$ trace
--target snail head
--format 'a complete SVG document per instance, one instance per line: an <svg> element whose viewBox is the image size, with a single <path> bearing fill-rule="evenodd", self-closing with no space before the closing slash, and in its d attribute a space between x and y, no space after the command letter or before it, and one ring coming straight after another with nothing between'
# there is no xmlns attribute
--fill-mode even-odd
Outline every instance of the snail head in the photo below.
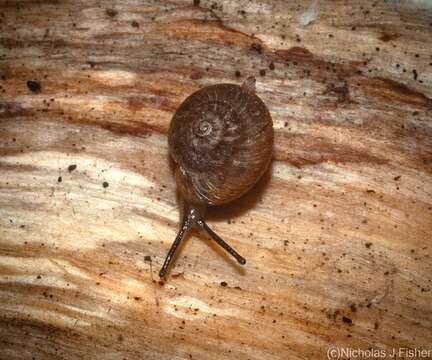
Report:
<svg viewBox="0 0 432 360"><path fill-rule="evenodd" d="M181 242L188 233L190 229L195 228L200 230L205 233L232 256L243 266L247 261L240 255L218 235L205 223L203 216L206 205L211 205L211 200L209 199L203 194L199 192L199 188L193 183L193 179L190 174L177 164L175 172L175 176L178 190L184 203L184 210L182 224L172 245L168 252L163 265L159 273L160 278L165 277L177 249Z"/></svg>

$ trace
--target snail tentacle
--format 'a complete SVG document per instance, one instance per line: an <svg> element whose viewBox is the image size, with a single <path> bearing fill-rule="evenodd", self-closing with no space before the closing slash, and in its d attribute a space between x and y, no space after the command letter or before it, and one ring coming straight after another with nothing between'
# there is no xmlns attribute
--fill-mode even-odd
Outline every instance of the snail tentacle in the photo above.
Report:
<svg viewBox="0 0 432 360"><path fill-rule="evenodd" d="M183 219L182 225L166 257L163 265L159 273L159 275L161 278L165 276L168 270L170 264L179 245L182 240L186 235L191 228L197 228L205 232L213 240L223 248L241 264L244 265L247 261L239 254L219 236L206 224L197 208L193 206L187 205L184 207L188 209Z"/></svg>
<svg viewBox="0 0 432 360"><path fill-rule="evenodd" d="M188 231L191 227L191 220L189 215L185 216L184 216L182 224L178 233L167 254L163 265L159 273L159 275L161 278L165 276L175 253L181 241L185 236Z"/></svg>
<svg viewBox="0 0 432 360"><path fill-rule="evenodd" d="M229 245L219 236L206 224L204 220L200 219L197 222L198 226L208 234L212 240L213 240L223 248L241 264L243 265L246 264L246 259L244 258L239 254Z"/></svg>

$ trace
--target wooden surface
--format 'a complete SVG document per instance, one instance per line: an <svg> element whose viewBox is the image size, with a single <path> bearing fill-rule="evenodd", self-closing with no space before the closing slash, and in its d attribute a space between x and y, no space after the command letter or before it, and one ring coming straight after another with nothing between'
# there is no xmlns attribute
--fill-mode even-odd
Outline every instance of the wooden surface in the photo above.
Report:
<svg viewBox="0 0 432 360"><path fill-rule="evenodd" d="M432 118L432 10L428 1L334 1L292 2L272 0L256 1L116 1L0 1L0 359L325 359L329 346L390 351L401 347L430 349L432 345ZM237 265L200 233L187 239L165 284L156 276L178 227L179 215L173 171L167 152L167 130L174 111L184 98L202 86L223 82L240 83L250 75L257 76L257 93L270 108L276 136L273 168L252 192L235 203L209 211L208 223L249 261L244 268Z"/></svg>

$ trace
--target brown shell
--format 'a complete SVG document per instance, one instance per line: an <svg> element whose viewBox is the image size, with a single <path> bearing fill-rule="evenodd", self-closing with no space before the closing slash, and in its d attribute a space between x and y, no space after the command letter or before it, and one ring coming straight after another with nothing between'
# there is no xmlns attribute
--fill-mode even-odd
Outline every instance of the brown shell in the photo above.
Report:
<svg viewBox="0 0 432 360"><path fill-rule="evenodd" d="M185 200L191 203L213 205L223 204L238 198L246 192L256 183L266 170L272 158L274 136L272 119L266 106L257 95L246 87L232 84L219 84L200 89L188 97L179 107L173 117L169 131L169 149L172 156L177 165L176 173L177 183Z"/></svg>

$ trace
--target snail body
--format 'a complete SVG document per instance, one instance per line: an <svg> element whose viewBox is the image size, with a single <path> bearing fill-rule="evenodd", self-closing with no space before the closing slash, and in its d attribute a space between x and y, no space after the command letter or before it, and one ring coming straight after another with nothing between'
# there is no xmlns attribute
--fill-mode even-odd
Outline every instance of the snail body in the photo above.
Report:
<svg viewBox="0 0 432 360"><path fill-rule="evenodd" d="M185 204L182 226L166 258L159 275L162 277L166 274L169 264L180 241L191 227L197 227L204 231L243 265L246 261L207 226L203 218L203 209L208 206L225 204L238 198L250 190L266 171L271 161L273 150L273 123L267 107L255 93L255 79L249 77L241 86L230 84L219 84L205 87L191 94L177 109L171 121L168 138L170 154L176 165L175 173L178 190Z"/></svg>

